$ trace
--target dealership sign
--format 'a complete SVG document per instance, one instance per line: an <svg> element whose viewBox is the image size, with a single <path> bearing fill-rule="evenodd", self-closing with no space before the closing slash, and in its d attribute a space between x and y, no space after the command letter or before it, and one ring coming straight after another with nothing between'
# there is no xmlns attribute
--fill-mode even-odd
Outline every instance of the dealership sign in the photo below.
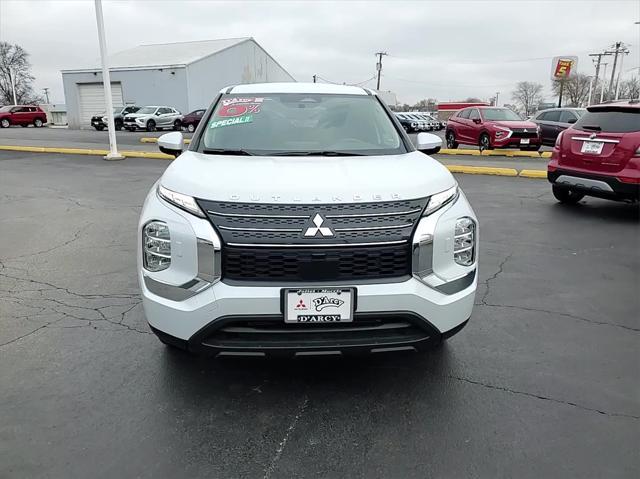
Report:
<svg viewBox="0 0 640 479"><path fill-rule="evenodd" d="M551 77L552 80L564 80L575 74L577 69L578 57L576 56L558 56L553 58L552 62Z"/></svg>

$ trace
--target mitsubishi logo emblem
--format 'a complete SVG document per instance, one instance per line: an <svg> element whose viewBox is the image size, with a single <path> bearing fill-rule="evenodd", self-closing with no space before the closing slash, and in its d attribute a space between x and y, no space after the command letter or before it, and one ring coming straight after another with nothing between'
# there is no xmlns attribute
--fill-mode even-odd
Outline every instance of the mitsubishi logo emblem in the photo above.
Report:
<svg viewBox="0 0 640 479"><path fill-rule="evenodd" d="M312 222L315 226L308 227L303 235L306 237L315 237L319 232L322 237L331 237L335 235L330 228L326 227L321 227L324 222L324 218L320 214L316 214L313 218Z"/></svg>
<svg viewBox="0 0 640 479"><path fill-rule="evenodd" d="M524 132L525 133L529 132L528 131L525 127Z"/></svg>

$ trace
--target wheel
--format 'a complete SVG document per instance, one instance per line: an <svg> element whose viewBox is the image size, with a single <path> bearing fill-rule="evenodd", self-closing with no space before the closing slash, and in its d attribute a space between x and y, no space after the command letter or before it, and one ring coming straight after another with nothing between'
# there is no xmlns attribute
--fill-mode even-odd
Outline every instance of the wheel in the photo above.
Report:
<svg viewBox="0 0 640 479"><path fill-rule="evenodd" d="M195 131L195 127L194 124L191 123L186 126L188 132L193 133Z"/></svg>
<svg viewBox="0 0 640 479"><path fill-rule="evenodd" d="M115 129L118 131L122 130L123 126L123 122L121 121L115 121Z"/></svg>
<svg viewBox="0 0 640 479"><path fill-rule="evenodd" d="M156 124L154 120L150 120L147 122L146 129L147 131L151 132L156 130Z"/></svg>
<svg viewBox="0 0 640 479"><path fill-rule="evenodd" d="M4 128L8 128L10 126L10 122L9 120L5 118L0 121L0 127Z"/></svg>
<svg viewBox="0 0 640 479"><path fill-rule="evenodd" d="M490 138L488 134L483 132L480 136L479 141L480 150L491 150L492 148Z"/></svg>
<svg viewBox="0 0 640 479"><path fill-rule="evenodd" d="M173 124L173 129L176 131L180 131L181 129L181 124L182 124L181 120L177 119L176 119Z"/></svg>
<svg viewBox="0 0 640 479"><path fill-rule="evenodd" d="M568 188L552 185L552 191L554 196L559 202L567 204L575 204L584 198L585 195L577 192Z"/></svg>
<svg viewBox="0 0 640 479"><path fill-rule="evenodd" d="M457 149L458 147L458 143L456 140L455 133L452 131L454 130L450 130L446 132L446 140L447 148L450 149Z"/></svg>
<svg viewBox="0 0 640 479"><path fill-rule="evenodd" d="M42 119L38 118L36 118L33 123L36 128L39 128L43 126L43 122Z"/></svg>
<svg viewBox="0 0 640 479"><path fill-rule="evenodd" d="M410 128L406 125L402 125L403 128L406 133L410 133Z"/></svg>
<svg viewBox="0 0 640 479"><path fill-rule="evenodd" d="M100 131L104 130L104 126L97 125L93 127L98 131Z"/></svg>

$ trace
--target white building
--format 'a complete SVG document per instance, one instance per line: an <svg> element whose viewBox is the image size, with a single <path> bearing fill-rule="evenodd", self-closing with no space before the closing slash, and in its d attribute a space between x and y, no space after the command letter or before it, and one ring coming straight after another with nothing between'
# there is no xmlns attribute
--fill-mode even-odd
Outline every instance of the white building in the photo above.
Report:
<svg viewBox="0 0 640 479"><path fill-rule="evenodd" d="M252 38L235 38L189 42L143 45L110 56L109 63L112 86L113 106L121 106L126 104L147 105L165 105L175 107L184 114L196 109L208 107L219 90L225 86L244 83L296 81L289 73ZM105 110L101 68L98 60L93 64L84 68L62 70L69 128L90 128L90 117Z"/></svg>

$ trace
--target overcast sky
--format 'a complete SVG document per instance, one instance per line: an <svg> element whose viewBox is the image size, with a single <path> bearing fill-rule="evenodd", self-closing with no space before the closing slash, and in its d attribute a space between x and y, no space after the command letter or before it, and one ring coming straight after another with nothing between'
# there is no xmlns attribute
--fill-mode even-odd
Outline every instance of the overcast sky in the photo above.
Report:
<svg viewBox="0 0 640 479"><path fill-rule="evenodd" d="M470 1L304 1L238 1L103 0L108 51L115 52L142 44L252 36L286 69L299 81L311 81L313 73L333 82L361 83L375 75L375 51L387 51L383 66L382 89L395 92L399 101L412 103L423 98L434 97L441 101L457 100L472 96L487 99L499 90L501 102L509 101L515 82L524 80L544 83L547 98L551 98L549 74L552 56L573 54L580 56L579 71L593 75L594 69L588 53L599 52L618 41L628 43L631 53L625 58L623 70L626 79L637 72L629 70L640 65L640 24L640 0ZM60 69L86 66L99 56L93 0L0 0L0 40L19 44L30 53L37 88L49 87L52 102L64 102ZM375 80L363 84L375 88Z"/></svg>

